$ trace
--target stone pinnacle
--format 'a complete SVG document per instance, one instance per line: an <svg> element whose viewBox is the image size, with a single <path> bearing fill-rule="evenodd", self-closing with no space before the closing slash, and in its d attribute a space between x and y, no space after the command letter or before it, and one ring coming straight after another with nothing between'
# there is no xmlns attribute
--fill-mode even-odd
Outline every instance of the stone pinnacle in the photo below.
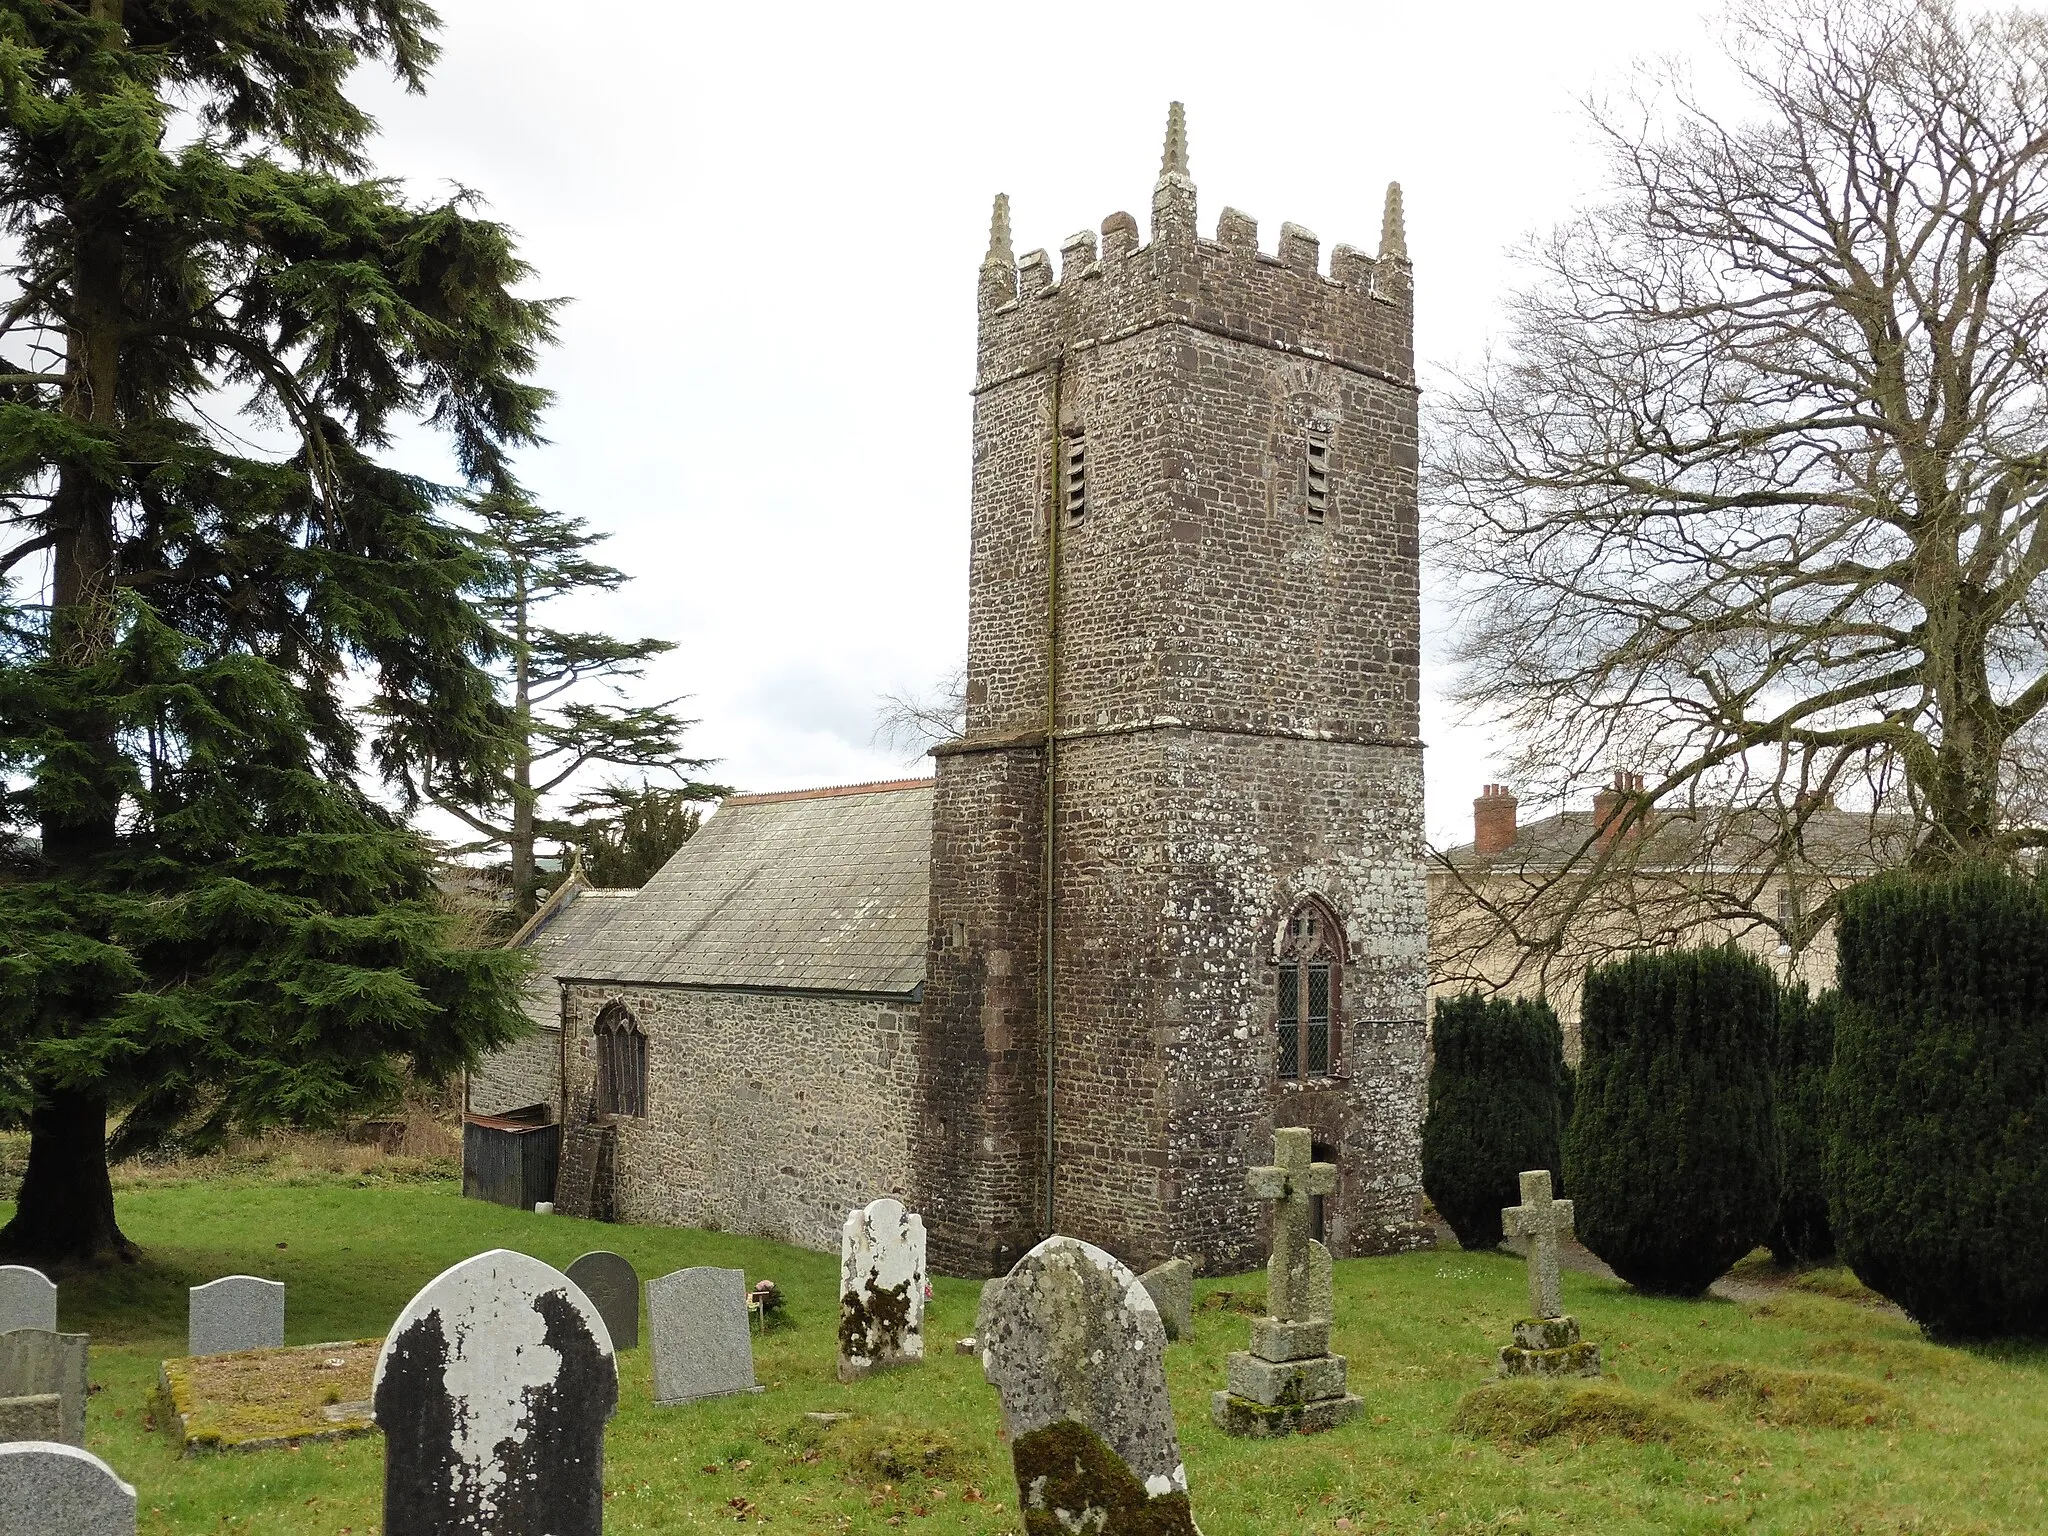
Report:
<svg viewBox="0 0 2048 1536"><path fill-rule="evenodd" d="M1386 192L1378 256L1381 260L1394 259L1406 261L1408 257L1405 235L1405 225L1402 190L1398 182L1390 182Z"/></svg>
<svg viewBox="0 0 2048 1536"><path fill-rule="evenodd" d="M1180 101L1170 102L1161 169L1162 177L1176 175L1186 177L1189 173L1189 164L1184 106Z"/></svg>
<svg viewBox="0 0 2048 1536"><path fill-rule="evenodd" d="M989 246L983 267L1014 268L1015 264L1011 231L1009 199L1006 193L995 194L991 223Z"/></svg>

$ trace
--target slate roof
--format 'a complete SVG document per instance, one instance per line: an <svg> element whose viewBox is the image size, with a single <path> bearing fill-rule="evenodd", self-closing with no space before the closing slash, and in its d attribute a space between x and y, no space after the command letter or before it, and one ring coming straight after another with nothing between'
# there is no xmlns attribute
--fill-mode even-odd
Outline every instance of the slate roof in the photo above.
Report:
<svg viewBox="0 0 2048 1536"><path fill-rule="evenodd" d="M558 980L564 961L581 950L638 891L593 888L579 873L558 888L507 946L531 948L537 957L538 965L526 986L521 1006L533 1022L544 1028L559 1028L561 1003Z"/></svg>
<svg viewBox="0 0 2048 1536"><path fill-rule="evenodd" d="M563 979L639 984L907 995L923 985L927 939L932 782L915 780L728 799L645 887L609 909L603 926L556 966Z"/></svg>

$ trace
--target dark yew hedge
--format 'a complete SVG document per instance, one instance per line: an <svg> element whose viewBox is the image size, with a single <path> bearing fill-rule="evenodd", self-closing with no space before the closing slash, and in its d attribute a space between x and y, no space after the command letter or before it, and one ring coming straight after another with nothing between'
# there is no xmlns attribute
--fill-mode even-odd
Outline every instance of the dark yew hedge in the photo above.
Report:
<svg viewBox="0 0 2048 1536"><path fill-rule="evenodd" d="M1501 1208L1519 1203L1519 1172L1540 1168L1560 1171L1560 1139L1570 1095L1560 1022L1546 1002L1481 997L1477 992L1438 1001L1432 1035L1434 1058L1428 1086L1428 1111L1421 1140L1424 1190L1465 1249L1493 1249L1502 1241Z"/></svg>
<svg viewBox="0 0 2048 1536"><path fill-rule="evenodd" d="M1825 1087L1833 1055L1838 994L1831 990L1812 997L1802 983L1782 991L1775 1063L1776 1108L1781 1156L1779 1215L1768 1244L1780 1264L1812 1264L1831 1258L1835 1250L1824 1183L1826 1132L1824 1117Z"/></svg>
<svg viewBox="0 0 2048 1536"><path fill-rule="evenodd" d="M1970 868L1937 878L1900 873L1879 877L1847 893L1839 933L1842 1001L1827 1092L1826 1181L1838 1250L1864 1283L1894 1300L1936 1337L1967 1338L2048 1333L2048 900L2040 886L1998 869Z"/></svg>
<svg viewBox="0 0 2048 1536"><path fill-rule="evenodd" d="M1582 1058L1577 1078L1574 1113L1564 1137L1564 1162L1580 1239L1625 1281L1647 1292L1695 1296L1771 1233L1777 1217L1780 1172L1772 1074L1779 987L1768 968L1731 947L1645 953L1588 972L1582 1009Z"/></svg>

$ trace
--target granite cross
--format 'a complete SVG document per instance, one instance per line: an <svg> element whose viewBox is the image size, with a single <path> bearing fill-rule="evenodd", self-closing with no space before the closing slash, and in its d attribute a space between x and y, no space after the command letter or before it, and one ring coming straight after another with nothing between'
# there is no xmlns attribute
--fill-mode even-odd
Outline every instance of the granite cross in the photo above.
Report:
<svg viewBox="0 0 2048 1536"><path fill-rule="evenodd" d="M1559 1275L1559 1239L1571 1235L1574 1216L1573 1201L1552 1199L1552 1176L1548 1169L1520 1173L1521 1205L1502 1210L1503 1226L1507 1235L1529 1238L1528 1275L1532 1317L1551 1318L1563 1316Z"/></svg>
<svg viewBox="0 0 2048 1536"><path fill-rule="evenodd" d="M1302 1310L1311 1302L1311 1196L1327 1196L1336 1192L1336 1165L1312 1161L1312 1132L1307 1128L1277 1128L1273 1136L1275 1166L1255 1166L1248 1170L1248 1189L1255 1198L1275 1203L1273 1248L1269 1271L1268 1314L1283 1321L1306 1317Z"/></svg>

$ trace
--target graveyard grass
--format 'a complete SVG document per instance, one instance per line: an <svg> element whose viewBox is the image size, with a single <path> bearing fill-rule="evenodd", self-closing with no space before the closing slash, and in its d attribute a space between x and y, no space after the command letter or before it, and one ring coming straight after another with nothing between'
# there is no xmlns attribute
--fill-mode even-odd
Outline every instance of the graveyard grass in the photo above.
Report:
<svg viewBox="0 0 2048 1536"><path fill-rule="evenodd" d="M1312 1532L1974 1533L2048 1530L2048 1349L1937 1347L1845 1286L1789 1289L1756 1304L1646 1300L1613 1283L1567 1273L1564 1300L1605 1354L1610 1380L1473 1396L1526 1300L1523 1266L1509 1257L1451 1251L1337 1264L1337 1340L1366 1411L1334 1434L1278 1441L1229 1441L1207 1419L1228 1351L1245 1347L1247 1317L1219 1300L1261 1292L1264 1276L1198 1285L1195 1337L1169 1348L1168 1367L1197 1516L1209 1536ZM616 1248L650 1277L690 1263L736 1266L784 1287L795 1326L756 1340L762 1394L658 1410L651 1404L647 1348L622 1356L621 1406L607 1445L608 1532L729 1531L737 1520L797 1531L1021 1531L992 1392L952 1341L972 1328L978 1285L940 1279L928 1318L929 1363L843 1387L835 1378L836 1257L715 1233L581 1223L461 1200L450 1185L274 1184L221 1180L137 1187L119 1197L120 1220L149 1256L143 1265L63 1284L61 1326L93 1333L88 1442L138 1488L143 1533L373 1533L380 1527L380 1440L178 1460L147 1417L159 1360L183 1352L185 1286L236 1271L288 1282L288 1344L380 1334L418 1287L449 1264L494 1245L521 1249L561 1267L588 1248ZM853 1420L821 1430L806 1411L853 1412Z"/></svg>

